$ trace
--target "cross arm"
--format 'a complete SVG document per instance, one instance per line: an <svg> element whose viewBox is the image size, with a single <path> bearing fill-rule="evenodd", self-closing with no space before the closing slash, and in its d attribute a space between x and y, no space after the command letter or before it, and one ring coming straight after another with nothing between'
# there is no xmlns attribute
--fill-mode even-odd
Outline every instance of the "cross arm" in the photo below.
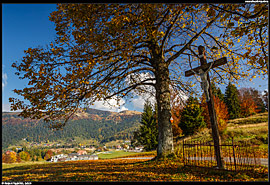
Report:
<svg viewBox="0 0 270 185"><path fill-rule="evenodd" d="M194 75L194 72L199 73L199 70L202 69L205 71L206 70L210 67L211 63L207 63L207 64L202 65L191 70L185 71L185 77L188 77ZM221 65L223 65L227 63L227 58L225 57L223 57L219 59L215 61L214 60L211 68L217 67Z"/></svg>

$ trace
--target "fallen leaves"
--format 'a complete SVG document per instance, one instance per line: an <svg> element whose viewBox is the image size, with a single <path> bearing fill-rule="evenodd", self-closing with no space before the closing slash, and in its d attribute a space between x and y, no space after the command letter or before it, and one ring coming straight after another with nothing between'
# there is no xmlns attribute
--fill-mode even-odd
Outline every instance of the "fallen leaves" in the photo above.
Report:
<svg viewBox="0 0 270 185"><path fill-rule="evenodd" d="M182 161L176 160L152 161L147 159L115 159L113 160L80 161L59 162L55 163L37 164L4 169L2 171L2 181L258 181L267 180L267 176L268 172L267 168L260 168L256 169L256 173L248 172L244 173L244 172L239 173L231 172L213 171L202 169L188 167L184 167Z"/></svg>

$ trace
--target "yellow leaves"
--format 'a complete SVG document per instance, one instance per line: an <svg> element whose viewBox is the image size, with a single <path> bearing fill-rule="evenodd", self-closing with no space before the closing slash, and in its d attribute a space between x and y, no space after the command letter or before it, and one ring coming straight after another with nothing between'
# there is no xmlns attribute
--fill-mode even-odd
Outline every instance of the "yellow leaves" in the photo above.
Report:
<svg viewBox="0 0 270 185"><path fill-rule="evenodd" d="M162 30L160 33L161 36L164 36L165 34Z"/></svg>
<svg viewBox="0 0 270 185"><path fill-rule="evenodd" d="M89 68L92 63L92 60L87 60L86 62L90 65L88 66Z"/></svg>
<svg viewBox="0 0 270 185"><path fill-rule="evenodd" d="M129 18L128 17L124 17L124 21L128 21L129 23Z"/></svg>

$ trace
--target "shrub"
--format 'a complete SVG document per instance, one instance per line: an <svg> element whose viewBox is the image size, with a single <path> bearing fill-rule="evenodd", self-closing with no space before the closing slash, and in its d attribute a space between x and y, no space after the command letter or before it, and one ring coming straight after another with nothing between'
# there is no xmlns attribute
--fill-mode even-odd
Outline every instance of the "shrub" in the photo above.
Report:
<svg viewBox="0 0 270 185"><path fill-rule="evenodd" d="M21 160L28 161L30 160L30 154L28 152L24 151L23 151L19 153L19 155L21 159Z"/></svg>

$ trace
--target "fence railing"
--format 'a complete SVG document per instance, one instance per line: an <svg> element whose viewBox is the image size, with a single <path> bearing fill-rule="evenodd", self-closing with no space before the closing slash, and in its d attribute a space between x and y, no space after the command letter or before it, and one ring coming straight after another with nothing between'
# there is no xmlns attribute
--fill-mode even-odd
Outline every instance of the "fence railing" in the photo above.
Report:
<svg viewBox="0 0 270 185"><path fill-rule="evenodd" d="M223 143L220 145L224 164L224 169L227 170L239 171L240 170L253 170L254 166L261 165L260 160L256 154L256 148L247 142L234 142L233 139L229 142ZM213 141L183 141L183 155L184 165L187 166L210 167L211 168L218 166L216 161Z"/></svg>

